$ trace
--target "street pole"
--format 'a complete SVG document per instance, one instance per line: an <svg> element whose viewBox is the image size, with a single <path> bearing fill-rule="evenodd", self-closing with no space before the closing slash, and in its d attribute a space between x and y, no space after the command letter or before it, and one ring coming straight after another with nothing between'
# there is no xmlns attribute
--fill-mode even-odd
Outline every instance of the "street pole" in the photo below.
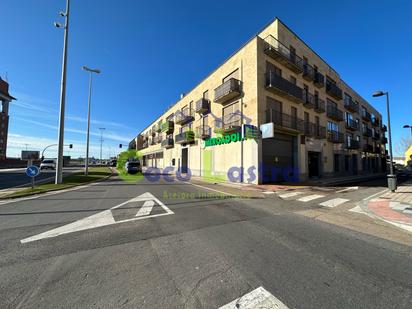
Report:
<svg viewBox="0 0 412 309"><path fill-rule="evenodd" d="M63 169L63 154L64 132L64 126L65 106L66 84L67 55L68 40L69 28L69 20L70 0L67 0L66 5L66 13L62 14L65 17L64 34L63 59L62 64L61 88L60 99L59 127L58 140L58 151L56 171L55 184L59 184L62 183L63 177L62 173Z"/></svg>
<svg viewBox="0 0 412 309"><path fill-rule="evenodd" d="M388 134L389 142L390 160L390 174L393 175L394 175L393 161L392 142L391 132L390 113L389 94L388 92L385 92L386 96L386 102L388 122Z"/></svg>
<svg viewBox="0 0 412 309"><path fill-rule="evenodd" d="M99 128L100 132L101 130L100 146L100 165L102 161L102 152L103 136L103 130L104 132L105 128Z"/></svg>
<svg viewBox="0 0 412 309"><path fill-rule="evenodd" d="M90 125L90 121L91 103L92 85L92 72L90 72L89 85L89 89L88 108L88 117L87 132L86 151L85 171L85 176L88 176L88 172L89 156L89 143Z"/></svg>

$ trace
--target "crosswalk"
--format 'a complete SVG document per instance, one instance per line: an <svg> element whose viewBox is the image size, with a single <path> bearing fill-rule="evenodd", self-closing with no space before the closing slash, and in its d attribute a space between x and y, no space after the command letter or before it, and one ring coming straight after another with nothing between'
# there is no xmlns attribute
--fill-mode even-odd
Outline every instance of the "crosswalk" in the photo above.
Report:
<svg viewBox="0 0 412 309"><path fill-rule="evenodd" d="M330 195L316 193L309 191L296 191L288 192L282 191L276 192L278 197L284 200L294 200L300 202L304 205L310 202L315 202L319 201L318 205L322 207L333 208L351 201L345 198L334 197L326 200Z"/></svg>

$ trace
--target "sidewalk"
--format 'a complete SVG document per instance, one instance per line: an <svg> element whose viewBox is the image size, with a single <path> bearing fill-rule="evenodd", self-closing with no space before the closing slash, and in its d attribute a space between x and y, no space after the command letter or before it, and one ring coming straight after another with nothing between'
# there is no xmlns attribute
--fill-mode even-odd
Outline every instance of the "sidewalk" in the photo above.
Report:
<svg viewBox="0 0 412 309"><path fill-rule="evenodd" d="M397 187L396 192L391 192L388 190L384 191L372 198L365 200L361 208L368 214L412 233L412 181L409 181Z"/></svg>

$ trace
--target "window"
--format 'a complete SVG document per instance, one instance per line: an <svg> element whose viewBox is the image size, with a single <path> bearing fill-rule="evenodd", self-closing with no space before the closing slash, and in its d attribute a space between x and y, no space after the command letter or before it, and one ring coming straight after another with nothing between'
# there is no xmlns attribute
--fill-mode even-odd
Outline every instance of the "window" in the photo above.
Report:
<svg viewBox="0 0 412 309"><path fill-rule="evenodd" d="M266 71L269 72L274 72L276 75L281 76L282 74L281 69L280 69L270 62L267 61L266 64Z"/></svg>
<svg viewBox="0 0 412 309"><path fill-rule="evenodd" d="M339 125L337 123L330 121L328 121L328 131L334 131L339 132Z"/></svg>
<svg viewBox="0 0 412 309"><path fill-rule="evenodd" d="M240 79L239 74L239 70L237 69L224 78L223 79L223 83L224 83L229 80L229 79L234 78L239 80Z"/></svg>
<svg viewBox="0 0 412 309"><path fill-rule="evenodd" d="M237 102L223 108L222 110L222 114L223 124L226 125L240 125L241 113L239 108L240 106L239 102Z"/></svg>
<svg viewBox="0 0 412 309"><path fill-rule="evenodd" d="M340 168L339 170L340 162L339 162L340 160L340 155L338 154L334 154L334 172L339 172Z"/></svg>
<svg viewBox="0 0 412 309"><path fill-rule="evenodd" d="M203 126L207 126L209 122L209 118L208 115L206 115L202 117L202 122Z"/></svg>
<svg viewBox="0 0 412 309"><path fill-rule="evenodd" d="M350 104L351 100L352 102L352 97L348 94L346 93L345 92L344 101L346 105Z"/></svg>
<svg viewBox="0 0 412 309"><path fill-rule="evenodd" d="M318 67L315 65L313 66L314 70L315 75L318 71Z"/></svg>
<svg viewBox="0 0 412 309"><path fill-rule="evenodd" d="M203 98L207 100L209 99L209 92L207 89L203 94Z"/></svg>

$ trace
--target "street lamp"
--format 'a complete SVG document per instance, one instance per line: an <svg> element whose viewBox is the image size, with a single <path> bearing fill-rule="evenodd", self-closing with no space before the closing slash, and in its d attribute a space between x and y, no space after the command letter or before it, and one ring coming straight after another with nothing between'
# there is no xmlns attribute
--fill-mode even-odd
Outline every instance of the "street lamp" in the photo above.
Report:
<svg viewBox="0 0 412 309"><path fill-rule="evenodd" d="M97 69L91 69L83 65L82 69L90 73L89 80L89 88L88 107L88 117L87 132L86 151L85 170L85 176L88 176L88 172L89 154L89 143L90 123L90 117L91 105L92 85L92 77L93 73L98 74L102 73L101 72L101 71Z"/></svg>
<svg viewBox="0 0 412 309"><path fill-rule="evenodd" d="M379 91L375 91L372 96L375 97L379 97L385 95L386 95L386 106L387 110L388 126L389 149L390 157L390 173L391 174L387 175L388 181L388 187L393 193L397 188L397 181L395 173L394 175L393 160L392 143L391 132L390 115L389 94L388 92Z"/></svg>
<svg viewBox="0 0 412 309"><path fill-rule="evenodd" d="M104 140L103 139L103 131L107 128L99 128L101 134L100 141L100 164L102 161L102 145Z"/></svg>
<svg viewBox="0 0 412 309"><path fill-rule="evenodd" d="M412 125L404 125L403 128L410 128L411 132L411 136L412 134Z"/></svg>
<svg viewBox="0 0 412 309"><path fill-rule="evenodd" d="M64 133L65 102L66 90L66 80L67 58L68 37L69 31L69 20L70 0L66 0L66 12L60 12L60 16L65 17L65 25L55 22L54 25L58 28L64 28L64 40L63 51L62 70L61 83L60 102L59 121L58 144L58 151L56 171L55 184L59 184L62 183L63 177L63 155Z"/></svg>

